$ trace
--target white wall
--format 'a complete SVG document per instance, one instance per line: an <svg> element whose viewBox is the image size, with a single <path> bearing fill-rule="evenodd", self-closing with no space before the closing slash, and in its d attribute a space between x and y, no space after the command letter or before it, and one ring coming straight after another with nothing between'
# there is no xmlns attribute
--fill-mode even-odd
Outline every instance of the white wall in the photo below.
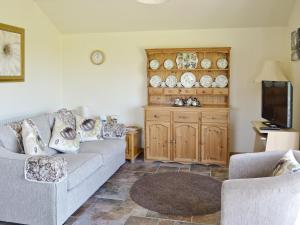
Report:
<svg viewBox="0 0 300 225"><path fill-rule="evenodd" d="M293 61L292 63L290 59L291 49L290 45L291 41L291 32L298 28L300 28L300 0L296 0L289 22L288 31L287 30L288 42L288 51L287 56L288 60L290 63L290 77L293 83L294 91L294 102L293 100L294 106L294 117L293 115L294 123L294 127L299 130L300 130L300 61Z"/></svg>
<svg viewBox="0 0 300 225"><path fill-rule="evenodd" d="M0 0L0 22L25 28L25 82L15 83L0 83L0 100L1 104L0 119L4 119L37 113L56 109L61 106L62 101L61 94L61 70L61 35L36 5L33 0Z"/></svg>
<svg viewBox="0 0 300 225"><path fill-rule="evenodd" d="M114 33L63 35L63 93L64 103L69 107L75 107L79 105L85 105L91 108L96 114L117 114L124 123L143 125L143 111L142 106L146 104L146 58L144 49L149 48L227 46L232 46L231 102L232 108L231 118L232 130L232 151L243 152L251 152L253 148L254 134L251 128L250 121L260 118L260 85L256 85L253 81L265 59L271 59L286 60L286 38L287 28L253 28L251 29L223 29L176 31ZM92 65L89 60L89 55L93 49L102 49L106 56L105 64L98 66Z"/></svg>

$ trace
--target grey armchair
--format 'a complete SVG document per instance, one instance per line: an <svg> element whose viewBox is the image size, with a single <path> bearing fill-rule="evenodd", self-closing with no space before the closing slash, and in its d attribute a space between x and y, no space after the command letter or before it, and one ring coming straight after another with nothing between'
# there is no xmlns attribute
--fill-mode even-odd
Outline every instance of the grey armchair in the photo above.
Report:
<svg viewBox="0 0 300 225"><path fill-rule="evenodd" d="M272 152L250 153L231 156L229 167L229 179L223 183L222 190L221 217L221 225L300 225L300 174L293 174L274 177L270 177L276 164L287 151L274 151ZM300 151L293 151L298 162L300 162Z"/></svg>

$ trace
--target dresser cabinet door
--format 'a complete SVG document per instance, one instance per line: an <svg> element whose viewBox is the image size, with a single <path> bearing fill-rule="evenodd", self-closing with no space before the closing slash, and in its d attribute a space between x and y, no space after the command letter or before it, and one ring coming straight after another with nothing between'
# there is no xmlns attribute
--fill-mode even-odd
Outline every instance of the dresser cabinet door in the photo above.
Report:
<svg viewBox="0 0 300 225"><path fill-rule="evenodd" d="M228 138L227 130L227 126L213 125L202 125L201 136L201 161L204 163L211 163L226 164L227 162L227 136Z"/></svg>
<svg viewBox="0 0 300 225"><path fill-rule="evenodd" d="M174 149L173 147L174 155L174 161L185 162L194 162L198 161L199 132L198 124L196 123L174 123L173 133L174 139Z"/></svg>
<svg viewBox="0 0 300 225"><path fill-rule="evenodd" d="M171 126L169 122L151 121L147 121L146 124L146 159L153 160L171 160Z"/></svg>

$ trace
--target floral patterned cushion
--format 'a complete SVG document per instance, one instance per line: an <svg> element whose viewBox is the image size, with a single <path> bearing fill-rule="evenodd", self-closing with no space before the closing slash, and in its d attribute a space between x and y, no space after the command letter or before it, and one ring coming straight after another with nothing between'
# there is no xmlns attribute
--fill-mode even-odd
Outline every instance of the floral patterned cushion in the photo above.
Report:
<svg viewBox="0 0 300 225"><path fill-rule="evenodd" d="M105 123L103 127L103 138L106 139L115 139L113 138L121 139L125 137L126 133L126 128L124 124L112 123Z"/></svg>
<svg viewBox="0 0 300 225"><path fill-rule="evenodd" d="M275 176L277 176L287 174L296 173L300 172L300 165L296 159L295 158L292 150L290 150L283 156L277 164L274 170L272 175Z"/></svg>
<svg viewBox="0 0 300 225"><path fill-rule="evenodd" d="M100 118L85 118L79 115L76 115L76 129L77 133L80 137L81 142L89 141L102 140L102 136L101 134L102 128L102 124L100 120Z"/></svg>
<svg viewBox="0 0 300 225"><path fill-rule="evenodd" d="M76 128L75 125L76 124L75 117L71 110L69 110L64 108L62 109L61 109L55 113L54 113L55 118L59 118L62 121L68 126L74 129Z"/></svg>
<svg viewBox="0 0 300 225"><path fill-rule="evenodd" d="M46 156L33 156L28 158L27 158L25 162L25 169L24 171L26 180L31 181L45 183L56 183L62 181L67 175L67 164L64 158L60 157Z"/></svg>
<svg viewBox="0 0 300 225"><path fill-rule="evenodd" d="M10 123L7 125L12 131L17 139L18 145L18 149L19 153L23 153L24 155L24 149L22 137L22 121L17 121L19 122L14 122Z"/></svg>
<svg viewBox="0 0 300 225"><path fill-rule="evenodd" d="M66 124L65 121L61 120L60 117L55 117L55 120L51 138L49 143L49 147L65 153L76 153L80 146L80 139L76 132L75 127L73 129L73 126L69 124Z"/></svg>

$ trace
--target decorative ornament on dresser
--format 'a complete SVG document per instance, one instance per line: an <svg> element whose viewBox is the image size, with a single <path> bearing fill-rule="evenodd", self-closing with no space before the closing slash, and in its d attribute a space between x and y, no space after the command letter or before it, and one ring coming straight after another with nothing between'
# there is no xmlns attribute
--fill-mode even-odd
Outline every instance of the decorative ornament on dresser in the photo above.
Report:
<svg viewBox="0 0 300 225"><path fill-rule="evenodd" d="M91 62L95 65L101 65L104 61L105 57L103 52L100 50L95 50L91 53L90 58Z"/></svg>
<svg viewBox="0 0 300 225"><path fill-rule="evenodd" d="M22 28L12 26L0 23L0 82L11 82L24 81L24 38L25 30Z"/></svg>

